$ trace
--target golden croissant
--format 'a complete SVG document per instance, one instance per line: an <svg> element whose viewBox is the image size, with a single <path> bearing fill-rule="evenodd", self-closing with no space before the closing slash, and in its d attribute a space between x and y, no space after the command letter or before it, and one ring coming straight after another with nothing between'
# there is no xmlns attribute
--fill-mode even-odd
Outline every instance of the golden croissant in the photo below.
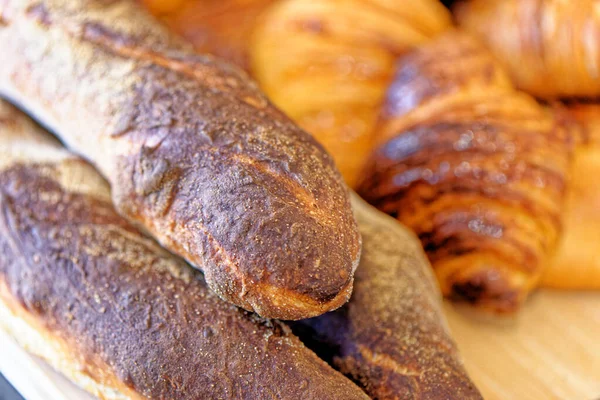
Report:
<svg viewBox="0 0 600 400"><path fill-rule="evenodd" d="M514 311L536 285L559 237L561 212L570 157L570 127L550 110L542 108L534 99L514 89L502 69L487 50L468 36L452 32L399 60L397 73L388 93L382 119L377 129L378 145L365 169L359 193L374 205L395 216L417 233L432 263L444 293L496 311Z"/></svg>
<svg viewBox="0 0 600 400"><path fill-rule="evenodd" d="M371 150L375 125L387 86L393 74L395 60L398 56L428 40L448 28L450 21L449 12L436 0L393 1L389 0L328 0L318 1L293 0L279 2L265 11L262 22L255 28L251 50L251 67L255 77L273 101L304 128L315 136L333 156L349 186L355 185L361 166Z"/></svg>
<svg viewBox="0 0 600 400"><path fill-rule="evenodd" d="M518 87L538 97L548 98L567 97L596 97L600 95L600 0L472 0L457 3L454 10L460 25L482 39L507 68Z"/></svg>
<svg viewBox="0 0 600 400"><path fill-rule="evenodd" d="M596 289L600 288L600 213L600 191L595 179L600 172L600 107L598 103L600 96L600 0L561 1L552 0L472 0L457 3L454 9L458 20L463 28L472 32L484 40L500 62L504 64L519 87L540 98L587 98L586 102L568 100L568 107L573 117L580 123L583 134L575 137L576 142L563 215L564 230L555 257L550 261L541 283L542 285L557 288L573 288Z"/></svg>

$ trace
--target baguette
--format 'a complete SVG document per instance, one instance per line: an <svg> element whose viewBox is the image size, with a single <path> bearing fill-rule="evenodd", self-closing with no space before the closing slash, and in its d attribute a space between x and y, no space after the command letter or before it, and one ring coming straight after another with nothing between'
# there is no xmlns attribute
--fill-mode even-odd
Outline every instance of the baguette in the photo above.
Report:
<svg viewBox="0 0 600 400"><path fill-rule="evenodd" d="M41 357L81 387L104 399L369 399L362 391L310 351L281 323L260 318L224 302L207 289L200 273L166 252L117 214L110 201L109 188L91 166L63 150L42 135L28 119L5 103L0 103L0 299L0 326L29 351Z"/></svg>
<svg viewBox="0 0 600 400"><path fill-rule="evenodd" d="M0 92L32 113L74 151L91 161L110 183L117 211L152 234L161 244L203 271L208 286L225 300L266 317L297 319L318 315L343 305L351 294L354 272L360 256L360 237L350 207L348 193L332 160L318 143L272 106L244 73L206 56L198 56L130 1L7 0L0 3Z"/></svg>
<svg viewBox="0 0 600 400"><path fill-rule="evenodd" d="M341 309L318 317L293 323L292 328L307 345L358 383L372 398L393 400L424 399L465 400L482 398L463 367L457 348L450 336L441 307L441 295L426 257L415 235L397 222L367 204L356 195L352 202L363 239L363 250L351 300Z"/></svg>

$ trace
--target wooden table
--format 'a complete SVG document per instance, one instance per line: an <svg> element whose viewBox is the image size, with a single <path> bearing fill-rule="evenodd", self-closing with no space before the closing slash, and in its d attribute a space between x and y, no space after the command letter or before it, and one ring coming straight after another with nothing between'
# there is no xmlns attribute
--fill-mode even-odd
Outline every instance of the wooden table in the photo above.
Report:
<svg viewBox="0 0 600 400"><path fill-rule="evenodd" d="M464 358L468 370L487 400L600 400L600 293L578 293L543 290L534 294L516 318L499 320L481 317L462 307L457 307L447 302L445 308L452 331Z"/></svg>

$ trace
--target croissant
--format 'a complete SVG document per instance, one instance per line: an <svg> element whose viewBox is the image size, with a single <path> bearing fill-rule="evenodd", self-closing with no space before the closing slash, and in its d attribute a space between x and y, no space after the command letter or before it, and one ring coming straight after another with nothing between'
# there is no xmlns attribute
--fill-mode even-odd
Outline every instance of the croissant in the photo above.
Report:
<svg viewBox="0 0 600 400"><path fill-rule="evenodd" d="M161 18L172 31L180 35L192 43L199 52L212 54L225 59L247 70L249 68L248 51L249 42L248 38L253 30L262 11L278 0L140 0L143 5L147 7L150 12Z"/></svg>
<svg viewBox="0 0 600 400"><path fill-rule="evenodd" d="M593 0L564 1L560 0L472 0L458 3L454 8L457 19L462 27L482 38L498 58L509 70L518 87L536 96L545 98L568 97L591 97L600 95L600 2Z"/></svg>
<svg viewBox="0 0 600 400"><path fill-rule="evenodd" d="M579 138L573 157L566 202L563 214L564 230L555 257L550 261L541 285L557 288L600 288L600 257L596 254L600 241L600 195L594 178L600 170L598 133L600 116L600 107L593 103L600 96L600 2L587 0L573 2L549 0L537 0L485 1L473 0L456 4L454 9L458 20L464 28L475 33L483 39L501 62L509 69L512 77L521 88L540 98L573 97L590 97L585 103L569 101L570 114L581 124L584 135Z"/></svg>
<svg viewBox="0 0 600 400"><path fill-rule="evenodd" d="M450 23L449 12L436 0L414 0L401 2L388 0L367 1L363 0L292 0L278 2L263 13L261 23L255 27L250 48L251 71L269 97L301 126L314 135L334 157L338 167L349 185L354 186L363 163L372 148L373 130L387 86L392 76L396 57L410 49L427 41L447 28Z"/></svg>
<svg viewBox="0 0 600 400"><path fill-rule="evenodd" d="M600 104L588 103L568 104L569 113L582 125L582 134L574 137L578 140L574 151L573 160L569 176L569 182L563 216L564 230L555 256L549 264L540 285L556 288L585 289L600 289L600 254L598 250L600 245L600 186L596 183L600 174Z"/></svg>
<svg viewBox="0 0 600 400"><path fill-rule="evenodd" d="M417 233L432 263L444 294L500 312L516 310L539 280L560 235L561 213L570 158L570 125L558 114L542 107L532 98L515 90L494 58L475 40L461 33L451 32L400 60L394 81L390 87L377 133L377 146L365 168L358 192L368 201L397 218Z"/></svg>

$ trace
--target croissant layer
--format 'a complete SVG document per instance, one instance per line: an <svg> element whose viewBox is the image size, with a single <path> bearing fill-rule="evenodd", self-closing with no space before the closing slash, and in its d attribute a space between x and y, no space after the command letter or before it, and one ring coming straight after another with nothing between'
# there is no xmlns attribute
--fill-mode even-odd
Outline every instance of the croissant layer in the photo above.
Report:
<svg viewBox="0 0 600 400"><path fill-rule="evenodd" d="M436 0L391 1L387 0L284 0L276 4L263 13L260 23L255 28L250 49L251 70L263 89L274 102L311 134L332 154L346 181L351 187L356 185L360 170L372 148L374 128L387 86L392 78L395 58L429 40L450 25L449 12Z"/></svg>

